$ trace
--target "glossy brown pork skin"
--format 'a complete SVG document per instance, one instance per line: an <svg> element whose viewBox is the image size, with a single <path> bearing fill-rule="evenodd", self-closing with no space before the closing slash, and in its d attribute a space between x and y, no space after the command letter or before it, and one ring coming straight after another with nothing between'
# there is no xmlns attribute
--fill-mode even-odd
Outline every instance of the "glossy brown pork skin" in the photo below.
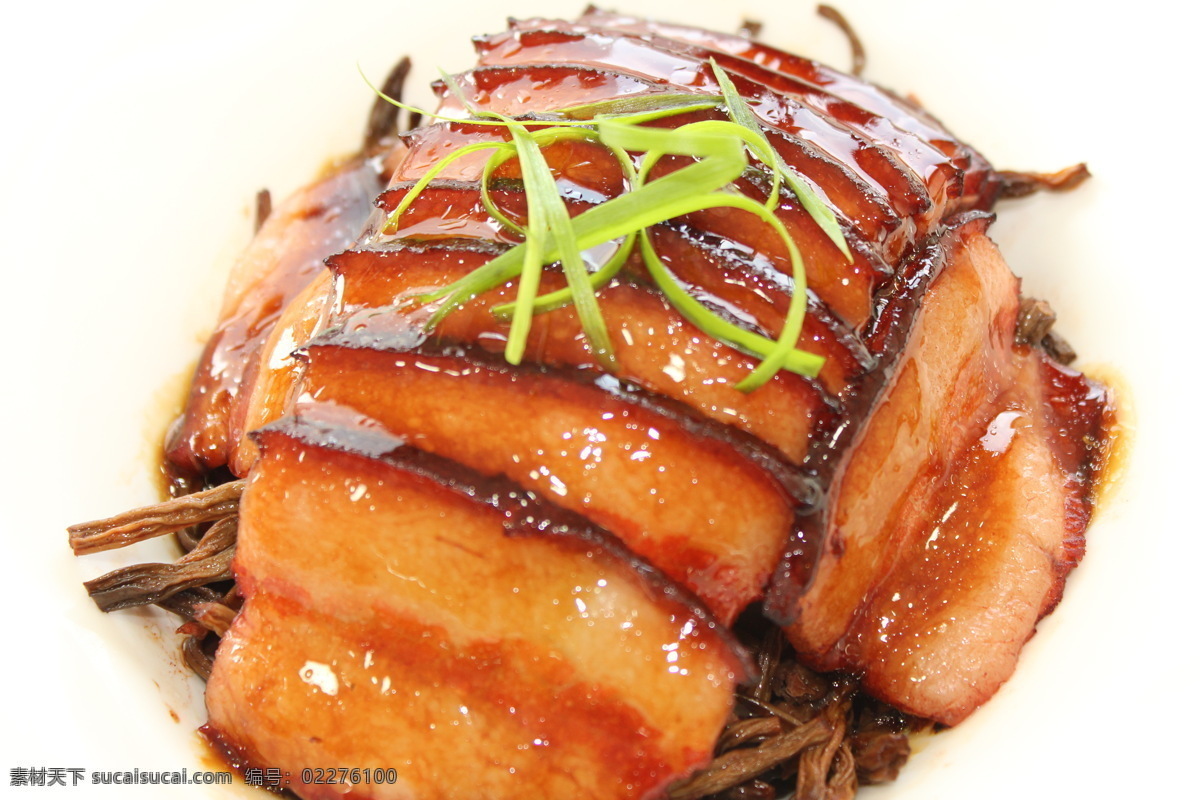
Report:
<svg viewBox="0 0 1200 800"><path fill-rule="evenodd" d="M787 631L799 653L817 668L857 671L871 692L904 710L954 725L994 693L1012 673L1021 648L1039 619L1058 603L1066 576L1083 554L1083 533L1090 515L1090 490L1102 463L1112 403L1100 386L1050 361L1042 351L1014 344L1019 286L986 233L986 217L959 220L902 270L896 288L883 302L868 344L886 358L875 391L849 400L870 405L866 413L850 421L819 457L830 476L828 502L805 526L811 550L784 559L779 572L801 572L775 581L769 604L775 614L796 620Z"/></svg>
<svg viewBox="0 0 1200 800"><path fill-rule="evenodd" d="M665 37L684 46L697 47L709 52L724 54L797 79L813 87L817 87L869 114L877 115L932 144L952 159L953 163L963 171L962 197L979 197L981 206L990 205L997 195L999 179L985 159L971 147L953 135L936 119L912 100L900 98L886 88L865 81L799 55L780 50L760 41L740 36L620 14L591 6L578 21L611 32L619 32L635 36ZM535 29L541 26L543 20L531 20L526 22L515 22L511 27L516 30Z"/></svg>
<svg viewBox="0 0 1200 800"><path fill-rule="evenodd" d="M614 17L614 27L605 27L602 14L592 14L586 23L534 19L522 21L506 32L474 40L483 65L545 64L548 60L619 69L647 78L711 94L721 94L709 60L728 73L735 87L759 117L788 134L802 131L830 156L887 193L888 200L900 219L916 224L918 237L949 214L988 202L977 193L988 184L971 172L986 176L991 172L986 162L967 147L948 138L929 141L938 130L924 125L915 133L869 107L885 105L879 102L858 105L816 83L793 74L769 69L710 44L659 35L651 25L623 29ZM952 144L945 153L940 143ZM964 191L968 183L975 191Z"/></svg>
<svg viewBox="0 0 1200 800"><path fill-rule="evenodd" d="M704 764L731 708L733 686L746 675L738 646L692 599L606 534L504 481L487 481L451 462L414 451L367 419L327 405L302 404L297 417L255 435L262 449L242 501L235 571L245 604L219 650L207 691L208 736L238 764L275 766L291 776L291 788L305 798L525 797L638 798L657 795L668 783ZM323 784L302 782L303 771L331 765L397 770L398 783Z"/></svg>
<svg viewBox="0 0 1200 800"><path fill-rule="evenodd" d="M630 549L697 594L723 623L730 624L750 600L760 596L794 529L796 497L809 489L800 475L792 476L795 486L787 487L789 465L759 448L743 445L704 423L646 403L615 385L603 386L533 368L513 368L494 358L465 357L454 350L423 348L399 354L371 346L361 337L333 335L319 339L305 349L307 396L316 401L353 409L409 440L414 447L436 453L486 475L504 475L517 484L587 518L619 537ZM702 505L691 502L696 495L708 498Z"/></svg>
<svg viewBox="0 0 1200 800"><path fill-rule="evenodd" d="M283 311L301 293L328 280L324 266L325 257L352 244L361 233L383 181L384 161L366 154L341 163L274 209L234 268L225 295L216 330L210 338L198 363L184 414L173 424L165 449L169 471L185 481L229 464L245 430L244 420L255 413L250 409L251 387L258 379L265 342L275 334Z"/></svg>

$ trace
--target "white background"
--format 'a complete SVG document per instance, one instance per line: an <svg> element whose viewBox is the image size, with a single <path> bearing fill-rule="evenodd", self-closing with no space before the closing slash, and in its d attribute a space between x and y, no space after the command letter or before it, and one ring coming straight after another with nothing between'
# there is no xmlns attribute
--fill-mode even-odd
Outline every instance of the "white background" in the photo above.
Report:
<svg viewBox="0 0 1200 800"><path fill-rule="evenodd" d="M75 561L67 548L64 526L155 500L154 452L214 316L228 264L250 236L253 194L264 185L281 197L313 175L325 158L354 150L372 97L357 75L356 62L378 80L401 53L416 57L420 104L437 69L460 70L472 62L468 36L502 28L505 16L575 12L554 3L523 0L500 7L485 3L263 2L55 4L6 12L0 50L0 230L5 342L0 368L4 643L0 655L4 713L0 731L0 796L39 796L56 790L8 787L10 770L19 767L162 770L216 768L193 731L203 719L200 687L174 662L177 640L155 614L97 613L78 584L118 564L156 557L156 545ZM870 792L871 800L1084 796L1195 797L1197 635L1195 591L1200 532L1197 521L1196 228L1195 13L1156 1L1112 6L1028 0L972 5L941 0L894 3L846 0L838 4L867 44L869 78L920 98L956 132L1003 168L1049 170L1086 160L1096 177L1077 192L1005 204L994 233L1030 294L1050 299L1085 364L1117 377L1133 436L1125 473L1090 532L1088 557L1068 585L1065 601L1027 648L1017 675L979 714L924 747L896 785ZM845 39L808 4L765 0L640 0L622 9L732 30L745 15L764 21L766 41L848 66ZM78 787L57 792L80 797L232 797L240 790Z"/></svg>

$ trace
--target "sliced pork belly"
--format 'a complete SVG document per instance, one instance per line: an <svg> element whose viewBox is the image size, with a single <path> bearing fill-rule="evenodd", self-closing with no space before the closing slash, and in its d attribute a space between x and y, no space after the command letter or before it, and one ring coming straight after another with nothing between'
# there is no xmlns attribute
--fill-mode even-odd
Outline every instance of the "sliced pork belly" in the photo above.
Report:
<svg viewBox="0 0 1200 800"><path fill-rule="evenodd" d="M303 374L304 363L296 358L296 349L326 327L334 304L333 276L326 271L319 275L289 303L263 343L256 367L246 372L254 380L241 390L246 399L230 419L230 432L237 444L229 460L229 470L236 476L246 476L257 457L257 447L247 434L288 414L293 404Z"/></svg>
<svg viewBox="0 0 1200 800"><path fill-rule="evenodd" d="M261 452L242 502L236 573L246 603L221 645L208 689L208 735L240 764L281 768L304 797L541 797L648 798L707 761L746 669L728 634L678 588L603 532L503 482L485 481L459 466L411 450L366 422L325 407L257 434ZM397 769L397 785L297 785L304 769L334 765Z"/></svg>
<svg viewBox="0 0 1200 800"><path fill-rule="evenodd" d="M333 334L308 345L305 401L331 404L361 413L417 448L441 455L484 475L500 475L587 518L618 536L627 546L699 596L722 622L728 624L751 602L759 598L794 528L797 507L810 500L803 475L744 438L733 438L722 428L640 403L638 397L611 387L571 379L541 369L513 368L496 359L484 360L428 349L397 353L371 348L369 337Z"/></svg>
<svg viewBox="0 0 1200 800"><path fill-rule="evenodd" d="M790 302L793 279L786 249L778 235L754 215L737 209L709 209L655 227L654 241L658 254L676 276L716 302L737 309L773 337L779 333ZM785 198L776 211L797 242L806 266L810 309L800 346L829 360L817 378L835 394L873 362L860 343L855 329L869 317L879 275L868 255L860 253L850 263L795 201ZM456 180L431 182L405 211L400 220L371 242L374 250L387 250L391 243L476 241L507 245L514 243L514 234L489 216L483 205L477 183ZM613 191L608 175L584 177L568 165L556 174L574 182L580 192L602 197ZM525 223L526 207L522 192L502 188L490 190L495 205L516 222ZM378 203L390 215L412 188L407 180L382 194ZM633 252L626 269L650 283L637 252ZM753 199L763 200L766 192L745 181L738 188ZM593 204L576 200L566 202L572 216L588 209ZM615 243L591 259L597 265L617 248Z"/></svg>
<svg viewBox="0 0 1200 800"><path fill-rule="evenodd" d="M810 181L815 193L825 198L857 236L879 250L889 263L904 253L917 233L912 218L900 212L892 195L912 191L913 178L889 160L883 160L878 180L853 159L848 162L822 148L823 140L812 141L763 121L766 137L790 166ZM617 98L648 97L657 94L677 93L681 88L617 71L584 67L543 65L481 68L452 77L474 107L510 115L535 114ZM396 178L435 164L455 141L462 141L467 126L458 123L421 132L414 140L407 164L401 166ZM443 87L443 112L453 116L467 116L458 97ZM705 119L725 119L717 111L706 111L672 117L672 126ZM474 171L454 173L446 177L476 177L487 154L469 159ZM907 189L889 193L879 181L901 182ZM480 132L482 138L496 137L497 131ZM531 91L535 85L545 90Z"/></svg>
<svg viewBox="0 0 1200 800"><path fill-rule="evenodd" d="M631 74L709 94L721 94L709 60L715 60L761 119L777 128L816 142L839 162L862 165L865 174L888 195L890 203L905 216L919 218L927 225L943 217L948 196L959 194L961 177L943 152L918 137L893 125L890 121L828 93L823 88L712 49L648 33L639 37L593 26L548 21L534 29L514 30L474 40L482 65L538 65L553 61L621 70Z"/></svg>
<svg viewBox="0 0 1200 800"><path fill-rule="evenodd" d="M849 330L856 331L865 326L871 316L874 292L889 279L890 269L874 250L864 246L852 237L850 241L853 259L849 262L789 192L782 197L776 215L796 244L805 265L806 282L818 309L832 312ZM779 296L790 297L792 276L788 252L783 241L762 219L739 209L713 208L686 215L679 220L683 225L658 226L664 232L682 227L702 251L693 257L738 261L755 272L759 281L785 289L767 290L777 305L786 309L787 301L780 302ZM749 181L741 181L737 187L754 200L763 201L767 195L766 187L749 185ZM770 277L763 268L771 266L776 274ZM661 242L664 235L658 234L655 242Z"/></svg>
<svg viewBox="0 0 1200 800"><path fill-rule="evenodd" d="M376 160L352 159L290 197L272 212L233 270L217 326L197 366L185 412L174 425L165 448L168 463L184 475L198 475L226 465L241 437L230 428L244 416L248 393L245 389L254 382L264 345L286 307L304 288L325 274L324 257L349 246L357 239L371 212L373 200L382 187L381 165Z"/></svg>
<svg viewBox="0 0 1200 800"><path fill-rule="evenodd" d="M441 112L462 121L432 123L409 134L360 237L326 243L328 275L264 237L260 255L275 258L286 292L258 272L239 284L253 325L229 340L246 349L244 373L219 369L220 392L200 381L171 458L197 471L223 465L249 475L237 576L250 601L223 648L210 692L214 736L254 764L404 766L409 794L449 794L473 778L456 753L484 766L488 797L560 795L618 797L647 797L706 761L741 669L721 627L758 599L810 666L854 673L874 695L911 713L954 725L996 690L1082 552L1083 532L1110 400L1101 388L1013 340L1020 286L986 236L989 209L1003 185L988 163L921 109L861 80L745 40L590 10L579 23L534 19L477 42L481 66L453 78L472 106L528 119L580 103L718 89L710 57L732 77L781 157L829 203L852 251L845 259L788 190L775 212L806 260L808 310L799 346L827 360L816 379L782 371L749 395L733 388L758 362L703 333L660 295L637 254L597 296L618 364L606 375L570 306L534 317L522 366L501 362L510 327L492 309L515 298L515 281L479 294L438 320L414 298L464 277L522 239L484 210L479 185L487 151L454 162L396 222L386 218L434 163L462 145L508 140L510 133L468 121L469 112L445 84ZM667 270L719 314L765 336L779 335L796 283L775 231L749 213L717 207L655 225L649 234ZM594 143L566 139L543 150L570 213L579 214L629 188L617 161ZM492 198L518 223L527 213L518 161L495 172ZM574 586L597 586L604 580L605 624L569 623ZM660 666L667 642L687 642L689 683ZM770 188L754 168L736 182L736 191L761 200ZM631 646L608 621L637 618L646 639ZM726 117L718 108L655 121L664 127ZM565 286L553 264L541 276L542 293ZM385 726L371 710L381 693L395 724ZM263 454L244 433L296 412L259 436ZM309 738L287 733L312 706ZM670 156L657 162L656 177L689 161ZM615 243L586 255L593 269L617 248ZM225 358L219 334L207 363Z"/></svg>
<svg viewBox="0 0 1200 800"><path fill-rule="evenodd" d="M872 693L889 698L894 705L955 725L994 693L1013 672L1020 652L1038 620L1058 603L1066 575L1082 555L1086 514L1081 515L1083 498L1055 456L1050 439L1055 420L1044 419L1037 392L1040 355L1019 355L1014 366L1025 378L994 407L996 415L941 479L918 488L922 495L906 503L903 515L892 523L892 536L906 543L839 645L865 663L887 664L886 669L867 669L865 685Z"/></svg>
<svg viewBox="0 0 1200 800"><path fill-rule="evenodd" d="M960 203L948 209L945 216L965 210L990 207L997 197L1001 182L988 161L970 146L947 131L939 121L912 100L899 97L887 89L802 56L786 52L746 37L625 15L591 6L580 18L579 22L609 31L620 31L637 36L664 37L682 43L733 56L821 88L840 99L886 120L891 124L920 137L948 155L962 172ZM541 28L542 20L514 21L509 27L519 30Z"/></svg>
<svg viewBox="0 0 1200 800"><path fill-rule="evenodd" d="M1103 438L1107 397L1081 377L1056 388L1045 380L1040 355L1013 345L1018 300L1017 283L984 231L985 219L975 217L946 232L924 259L913 260L895 294L886 298L870 343L880 352L894 353L861 423L847 432L841 453L835 443L827 461L832 470L827 507L810 521L812 550L785 562L770 602L774 613L794 620L787 633L799 652L817 668L853 670L876 695L910 712L950 724L960 721L1011 675L1021 646L1060 595L1063 579L1080 555L1079 541L1088 515L1085 485L1100 456L1080 446L1066 451L1057 444L1066 421L1054 408L1071 406L1096 442Z"/></svg>
<svg viewBox="0 0 1200 800"><path fill-rule="evenodd" d="M825 392L809 380L791 373L781 373L750 395L733 388L754 368L756 361L700 332L645 283L624 277L599 291L600 306L609 321L617 362L616 377L683 404L713 420L755 435L799 464L815 431L832 424L834 411ZM495 253L461 244L456 247L404 247L375 251L349 251L329 260L342 288L342 307L335 320L352 330L371 330L391 347L414 346L426 340L474 346L493 353L502 351L507 340L507 325L494 317L490 307L515 299L515 288L510 284L478 297L444 319L430 337L422 328L428 315L397 313L396 304L415 293L438 287L484 264ZM534 316L528 357L547 366L581 368L596 372L600 368L585 340L573 306ZM855 371L859 364L831 333L822 330L816 313L807 324L803 345L837 363L830 373ZM565 286L560 273L547 271L542 284L544 291Z"/></svg>

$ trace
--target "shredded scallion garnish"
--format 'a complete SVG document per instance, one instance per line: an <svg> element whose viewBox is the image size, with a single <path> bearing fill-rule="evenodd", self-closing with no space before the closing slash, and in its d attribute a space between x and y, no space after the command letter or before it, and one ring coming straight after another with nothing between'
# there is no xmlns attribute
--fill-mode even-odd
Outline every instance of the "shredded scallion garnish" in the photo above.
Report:
<svg viewBox="0 0 1200 800"><path fill-rule="evenodd" d="M849 262L853 257L835 216L832 211L798 175L771 149L772 157L768 165L776 175L782 179L796 195L798 200L826 235L839 249ZM714 59L710 59L710 65L721 88L727 109L733 121L763 136L762 129L744 100L737 91L729 77Z"/></svg>
<svg viewBox="0 0 1200 800"><path fill-rule="evenodd" d="M412 186L390 215L384 230L397 231L400 219L437 175L458 158L481 151L492 151L481 174L481 200L488 214L524 240L467 275L415 300L439 305L428 323L431 327L470 299L514 279L518 281L515 301L493 307L494 315L511 323L504 357L514 365L522 360L534 316L573 303L586 341L600 366L616 371L619 367L597 295L618 274L636 243L648 273L671 305L706 334L760 360L758 365L736 387L747 393L765 384L781 369L812 377L822 368L823 357L797 349L807 304L805 268L796 244L775 212L784 184L848 260L852 255L834 213L778 155L748 104L716 61L709 61L722 94L656 93L573 106L526 121L474 108L455 78L442 74L447 90L454 94L470 117L466 119L429 114L376 93L398 106L432 118L460 123L496 126L504 131L496 140L465 145L439 160ZM706 209L731 207L757 216L782 239L792 266L792 299L777 339L744 328L713 310L673 274L655 250L650 228L673 218ZM572 217L542 148L571 139L598 143L612 153L624 172L627 190ZM510 218L497 207L490 189L496 169L515 158L519 164L527 207L525 225ZM771 189L764 203L745 196L734 185L749 165L749 152L771 176ZM668 117L722 107L730 120L702 120L664 129L643 124ZM560 264L567 288L538 294L544 267ZM582 254L594 247L620 242L605 262L590 272ZM651 180L651 171L667 155L692 158L693 162Z"/></svg>

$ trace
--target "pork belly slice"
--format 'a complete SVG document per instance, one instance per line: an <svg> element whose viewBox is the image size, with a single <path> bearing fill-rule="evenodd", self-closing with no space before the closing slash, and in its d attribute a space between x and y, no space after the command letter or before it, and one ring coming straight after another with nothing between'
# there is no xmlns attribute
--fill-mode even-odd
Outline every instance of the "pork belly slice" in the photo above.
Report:
<svg viewBox="0 0 1200 800"><path fill-rule="evenodd" d="M423 349L405 354L370 348L370 337L334 334L319 338L304 350L306 393L297 407L304 408L307 399L355 410L418 448L448 458L484 475L504 477L609 530L634 551L693 592L727 625L750 603L759 599L794 529L797 510L812 500L805 476L748 437L735 437L730 430L640 403L637 396L618 391L612 378L597 383L614 385L609 390L540 368L514 368L496 359L485 360Z"/></svg>
<svg viewBox="0 0 1200 800"><path fill-rule="evenodd" d="M864 164L894 205L905 216L920 216L925 227L943 217L948 201L961 193L962 174L940 149L878 115L827 92L823 88L717 50L649 33L640 35L557 20L534 29L514 30L474 39L481 66L564 63L618 70L656 81L669 82L709 94L721 94L709 60L715 60L762 122L806 139L819 141L823 148L844 162Z"/></svg>
<svg viewBox="0 0 1200 800"><path fill-rule="evenodd" d="M793 197L785 191L775 213L795 243L804 263L807 283L825 305L852 329L863 328L872 312L872 293L890 277L891 268L869 247L851 234L852 261L848 260ZM377 248L399 239L426 241L476 239L511 245L517 241L516 235L489 216L481 201L478 181L446 180L429 183L393 226L371 239L371 246ZM695 212L655 227L664 231L687 231L710 240L710 247L761 267L772 267L790 286L792 267L786 245L769 225L753 214L737 209L719 207ZM615 194L613 177L595 163L603 158L613 161L607 153L561 151L547 153L547 158L566 197L572 216ZM526 221L526 202L517 180L489 190L495 204L519 225ZM379 207L389 216L416 183L407 179L392 185L378 200ZM765 201L767 186L740 179L737 188L752 199ZM594 159L575 167L589 155ZM396 177L407 174L401 168Z"/></svg>
<svg viewBox="0 0 1200 800"><path fill-rule="evenodd" d="M296 357L296 350L327 326L334 303L333 276L326 271L320 274L288 304L264 342L257 366L248 370L246 375L254 380L241 390L245 399L231 415L230 430L237 444L229 460L229 471L241 478L248 473L257 456L257 447L249 433L288 414L291 409L303 375L304 363Z"/></svg>
<svg viewBox="0 0 1200 800"><path fill-rule="evenodd" d="M234 419L245 415L246 388L254 382L263 348L285 307L306 287L324 274L324 257L350 246L359 236L372 210L372 202L383 186L379 163L372 159L354 158L302 189L275 208L231 272L216 331L210 337L196 369L184 413L173 426L165 446L167 464L187 475L198 475L225 465L241 437L230 428Z"/></svg>
<svg viewBox="0 0 1200 800"><path fill-rule="evenodd" d="M805 541L818 549L806 591L798 574L775 583L769 605L778 616L795 619L787 634L803 657L818 668L856 671L875 695L911 713L954 725L985 700L1012 674L1021 647L1061 593L1063 579L1078 559L1087 518L1089 476L1099 466L1100 452L1060 444L1063 426L1081 426L1054 409L1070 406L1088 432L1077 441L1102 441L1108 399L1083 377L1054 381L1040 354L1013 345L1019 286L985 232L986 220L977 216L947 231L927 259L917 259L902 276L897 292L885 298L871 342L881 352L897 352L859 429L847 431L845 451L835 452L827 506Z"/></svg>
<svg viewBox="0 0 1200 800"><path fill-rule="evenodd" d="M516 241L512 231L502 228L482 207L479 198L479 183L485 162L494 153L487 149L473 156L469 154L446 165L424 191L442 198L442 204L422 202L406 211L396 234L425 239L435 237L444 238L457 232L458 236ZM554 173L556 186L566 201L580 207L571 209L573 213L618 195L627 189L627 180L622 167L610 150L599 143L580 139L561 139L542 146L541 153ZM416 181L423 178L440 157L466 145L509 141L507 130L478 125L449 124L427 129L414 135L414 146L392 175L388 190L376 202L390 213ZM492 194L498 208L523 225L526 213L519 161L515 157L497 167L492 175ZM468 194L453 195L449 189L469 189L474 186L474 199ZM490 228L477 229L475 220L481 218Z"/></svg>
<svg viewBox="0 0 1200 800"><path fill-rule="evenodd" d="M808 177L814 190L828 200L868 242L889 246L888 253L898 254L915 230L911 212L928 210L929 200L920 182L892 158L863 156L864 143L837 129L829 129L828 121L819 115L797 110L812 125L827 135L812 134L789 118L765 126L765 133L785 161L800 174ZM622 98L699 90L682 85L642 78L617 70L555 64L539 65L481 67L452 77L474 107L514 116L551 112L572 106ZM440 130L414 140L408 161L416 165L429 165L449 152L440 141ZM453 117L468 115L459 99L443 87L441 113ZM721 112L710 111L671 117L671 127L706 118L727 119ZM412 175L407 167L401 167L405 175Z"/></svg>
<svg viewBox="0 0 1200 800"><path fill-rule="evenodd" d="M761 42L741 36L625 15L592 6L579 18L579 23L642 37L665 37L684 44L724 53L820 87L841 99L889 121L892 125L917 135L951 157L952 161L963 173L959 203L948 208L949 213L990 207L1000 189L1000 183L987 160L973 148L957 139L930 113L911 99L902 98L889 90L816 61L772 47ZM510 22L510 29L527 30L541 28L545 21L532 19Z"/></svg>
<svg viewBox="0 0 1200 800"><path fill-rule="evenodd" d="M613 70L583 68L562 64L545 64L529 68L519 67L477 68L450 77L458 84L472 107L516 117L618 98L667 91L666 87ZM455 118L469 116L471 112L464 108L456 93L449 91L440 80L433 85L442 94L438 113Z"/></svg>
<svg viewBox="0 0 1200 800"><path fill-rule="evenodd" d="M794 373L780 372L765 385L748 395L733 387L757 365L757 361L709 337L687 321L656 292L643 283L624 276L597 292L619 365L614 376L691 407L708 418L757 436L796 463L803 459L814 432L834 424L834 411L824 391L816 383ZM425 340L423 311L402 315L393 305L412 294L441 286L472 271L495 255L493 251L467 247L407 247L375 251L348 251L329 260L342 288L342 308L335 320L350 329L371 330L396 347L406 339L414 346ZM581 368L599 374L599 367L585 340L573 305L533 317L526 358L548 366ZM434 332L432 341L470 345L493 352L503 351L509 326L493 317L492 306L515 299L515 288L511 283L476 298L443 319ZM856 356L823 327L816 313L806 323L801 346L837 362L830 374L858 370ZM540 285L543 291L557 290L566 284L559 272L547 270Z"/></svg>
<svg viewBox="0 0 1200 800"><path fill-rule="evenodd" d="M668 784L707 763L731 706L733 689L747 672L732 638L682 591L603 532L502 482L485 481L456 465L414 451L328 406L257 433L261 452L242 501L236 572L246 603L220 646L206 695L209 736L243 765L275 767L291 774L293 790L305 798L366 797L656 797ZM335 766L397 769L397 785L298 785L303 770Z"/></svg>
<svg viewBox="0 0 1200 800"><path fill-rule="evenodd" d="M839 645L866 663L887 664L884 669L867 672L866 689L900 707L951 725L959 722L990 697L1014 671L1021 648L1034 631L1037 621L1058 603L1067 574L1082 558L1087 500L1053 452L1053 420L1044 419L1038 395L1040 354L1021 354L1016 360L1022 386L999 403L985 430L937 483L916 489L923 493L892 524L893 535L907 543Z"/></svg>
<svg viewBox="0 0 1200 800"><path fill-rule="evenodd" d="M520 243L522 237L492 217L484 206L478 181L436 180L428 183L394 223L370 239L368 243L371 249L385 249L391 244L471 241L507 246ZM494 185L488 190L492 201L501 212L518 225L527 225L527 202L519 181L507 180L498 186ZM388 217L410 193L416 181L406 181L393 185L378 198L377 205ZM589 195L589 202L565 196L564 201L571 217L587 210L606 198L589 186L580 188L577 184L578 193ZM556 171L557 178L569 180L569 176Z"/></svg>
<svg viewBox="0 0 1200 800"><path fill-rule="evenodd" d="M892 270L875 249L867 246L852 235L848 240L853 258L850 262L790 193L784 191L774 212L797 247L803 262L806 282L814 297L850 329L856 332L866 327L872 312L874 292L888 281ZM717 207L682 216L678 225L658 226L656 232L681 228L695 239L701 238L708 244L704 249L726 260L738 259L762 272L763 267L772 267L779 276L767 283L785 287L790 297L793 268L786 245L770 225L755 215L740 209ZM742 179L737 188L752 199L763 201L767 198L767 188ZM778 305L779 290L775 289L768 293Z"/></svg>
<svg viewBox="0 0 1200 800"><path fill-rule="evenodd" d="M791 265L780 237L755 216L737 209L713 209L652 227L656 251L678 278L723 310L749 318L771 336L779 335L794 287ZM776 210L805 258L809 315L801 334L800 346L828 359L817 380L835 395L874 361L858 338L857 329L870 315L871 294L882 276L862 254L850 263L796 203L785 199ZM388 232L371 238L371 250L383 251L415 242L459 244L458 240L472 240L503 245L514 243L514 235L489 216L481 201L479 185L461 181L431 182ZM526 203L522 190L493 187L492 200L503 213L522 225L526 220ZM389 188L378 200L379 207L388 215L409 195L411 182ZM652 284L635 250L625 268L640 277L643 284ZM584 255L597 266L617 249L614 243ZM591 208L591 203L567 200L572 216ZM759 187L749 184L740 187L747 196L765 198Z"/></svg>
<svg viewBox="0 0 1200 800"><path fill-rule="evenodd" d="M768 127L764 132L781 156L795 171L809 179L811 187L840 218L854 248L858 240L892 258L897 257L911 242L914 225L897 214L885 194L870 185L844 164L805 140ZM412 134L408 154L392 176L392 184L417 180L447 154L466 145L492 140L505 140L506 134L492 126L474 125L464 122L451 122L419 129ZM490 154L485 151L464 156L450 164L439 174L443 179L477 181ZM671 126L706 120L728 120L721 111L705 110L672 116ZM556 97L552 106L548 104L541 110L549 112L573 105L570 97ZM657 87L650 94L665 91ZM455 105L453 113L463 113Z"/></svg>
<svg viewBox="0 0 1200 800"><path fill-rule="evenodd" d="M741 251L721 236L699 233L688 225L678 228L664 225L655 227L651 234L658 255L670 272L696 295L709 301L716 309L741 318L770 338L778 337L782 332L796 287L791 272L783 272L755 251ZM877 359L866 350L855 329L846 323L811 285L806 292L806 314L798 347L825 357L825 362L815 379L831 396L840 395L875 365ZM746 223L746 216L729 215L725 224Z"/></svg>
<svg viewBox="0 0 1200 800"><path fill-rule="evenodd" d="M769 107L762 115L766 125L797 139L804 140L820 153L842 164L885 197L903 217L927 213L931 204L924 184L903 164L876 143L866 141L820 112L779 94L768 91L738 75L730 75L737 91L747 99ZM521 87L576 72L581 83L596 74L612 74L620 85L635 81L643 85L643 92L651 92L664 85L676 90L719 95L719 86L704 62L694 62L680 70L667 69L661 74L642 76L630 70L622 63L607 64L600 68L573 66L567 53L564 62L552 65L520 63L509 66L480 66L454 78L464 84L468 98L480 108L512 115L563 108L552 93L536 95L537 101L521 94ZM666 58L668 54L659 52L658 59ZM545 77L548 69L554 77Z"/></svg>

